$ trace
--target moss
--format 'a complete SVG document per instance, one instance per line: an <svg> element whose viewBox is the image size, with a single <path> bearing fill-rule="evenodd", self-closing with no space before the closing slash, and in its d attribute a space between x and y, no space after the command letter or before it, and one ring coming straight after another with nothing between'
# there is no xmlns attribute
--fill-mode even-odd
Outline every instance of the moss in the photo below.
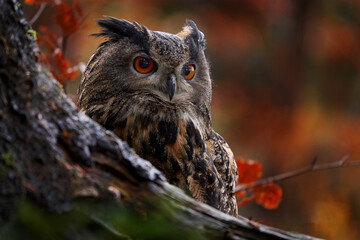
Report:
<svg viewBox="0 0 360 240"><path fill-rule="evenodd" d="M1 155L0 160L0 180L3 180L6 173L9 168L14 168L15 166L15 165L11 158L11 151L7 152L9 153L3 154Z"/></svg>
<svg viewBox="0 0 360 240"><path fill-rule="evenodd" d="M0 159L1 159L1 162L4 163L5 166L8 167L15 167L15 165L11 158L12 152L10 151L7 153L2 155Z"/></svg>
<svg viewBox="0 0 360 240"><path fill-rule="evenodd" d="M36 42L37 38L37 32L35 30L31 29L29 29L28 32L34 39Z"/></svg>

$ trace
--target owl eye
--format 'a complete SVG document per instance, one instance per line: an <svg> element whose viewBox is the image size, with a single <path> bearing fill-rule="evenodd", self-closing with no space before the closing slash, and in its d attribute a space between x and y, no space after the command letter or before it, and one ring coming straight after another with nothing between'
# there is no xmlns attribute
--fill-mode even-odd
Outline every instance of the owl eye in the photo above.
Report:
<svg viewBox="0 0 360 240"><path fill-rule="evenodd" d="M184 78L187 80L191 80L194 76L195 72L195 65L193 64L188 64L184 66L183 71Z"/></svg>
<svg viewBox="0 0 360 240"><path fill-rule="evenodd" d="M153 60L150 58L139 56L140 57L136 57L134 61L134 66L135 70L139 72L140 73L145 74L151 72L154 68L155 64Z"/></svg>

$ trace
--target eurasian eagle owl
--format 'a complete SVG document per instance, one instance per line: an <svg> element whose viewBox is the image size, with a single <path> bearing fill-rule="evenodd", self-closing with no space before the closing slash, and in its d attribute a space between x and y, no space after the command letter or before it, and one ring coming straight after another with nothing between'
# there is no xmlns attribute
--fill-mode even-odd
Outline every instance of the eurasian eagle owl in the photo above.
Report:
<svg viewBox="0 0 360 240"><path fill-rule="evenodd" d="M164 173L169 182L178 186L191 194L195 199L208 204L222 211L233 215L237 215L237 206L234 192L237 172L233 154L225 140L212 129L210 112L212 84L209 72L209 66L204 54L205 44L204 35L198 29L193 21L188 20L186 25L180 32L175 35L163 32L149 30L135 22L131 23L127 21L109 17L108 19L97 21L102 28L102 32L92 35L105 37L105 41L101 43L89 61L80 85L78 105L82 111L124 140L142 157L148 160Z"/></svg>

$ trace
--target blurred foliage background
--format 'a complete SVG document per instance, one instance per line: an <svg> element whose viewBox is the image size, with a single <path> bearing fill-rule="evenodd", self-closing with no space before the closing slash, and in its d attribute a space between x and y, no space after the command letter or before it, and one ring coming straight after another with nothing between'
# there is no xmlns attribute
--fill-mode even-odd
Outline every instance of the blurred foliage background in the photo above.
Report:
<svg viewBox="0 0 360 240"><path fill-rule="evenodd" d="M177 33L189 18L194 20L207 39L207 56L211 63L212 77L214 82L212 112L214 128L227 140L235 155L258 161L265 167L264 176L269 176L310 165L313 158L318 155L319 162L336 161L348 153L351 160L360 160L360 1L356 0L221 0L181 0L133 0L111 1L80 0L79 3L85 16L79 31L69 37L66 55L74 62L80 60L86 63L101 40L87 35L100 31L95 20L106 15L138 22L150 29ZM241 214L268 225L330 239L360 239L360 183L359 178L360 168L353 167L311 173L280 183L284 191L283 200L278 209L269 211L255 204L246 205L239 210ZM33 26L44 25L56 31L57 26L49 20L53 18L55 10L49 6ZM68 93L76 94L80 78L66 85ZM27 6L26 13L29 19L37 10Z"/></svg>

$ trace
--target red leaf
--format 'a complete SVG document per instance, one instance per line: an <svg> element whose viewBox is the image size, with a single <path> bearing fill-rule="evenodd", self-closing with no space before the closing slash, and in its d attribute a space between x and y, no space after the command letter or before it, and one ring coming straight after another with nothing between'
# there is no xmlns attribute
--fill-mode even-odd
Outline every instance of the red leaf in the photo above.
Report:
<svg viewBox="0 0 360 240"><path fill-rule="evenodd" d="M58 41L58 36L56 34L51 32L47 27L43 26L39 26L39 29L37 29L41 32L55 43Z"/></svg>
<svg viewBox="0 0 360 240"><path fill-rule="evenodd" d="M78 68L76 67L72 67L74 68L68 68L68 69L64 77L65 77L65 80L68 81L75 79L79 72Z"/></svg>
<svg viewBox="0 0 360 240"><path fill-rule="evenodd" d="M70 63L68 59L64 57L60 49L56 49L54 52L53 58L55 69L52 69L51 72L53 75L57 80L59 83L63 84L67 81L73 80L78 74L79 72L78 67L70 67Z"/></svg>
<svg viewBox="0 0 360 240"><path fill-rule="evenodd" d="M42 3L47 3L52 4L52 3L56 4L56 2L60 1L58 0L25 0L25 2L24 3L28 5L33 4L34 4L37 9Z"/></svg>
<svg viewBox="0 0 360 240"><path fill-rule="evenodd" d="M266 208L269 209L273 209L277 208L282 198L282 190L277 184L273 183L269 183L267 184L261 185L253 188L252 190L254 194L254 199L255 199L257 203L262 205Z"/></svg>
<svg viewBox="0 0 360 240"><path fill-rule="evenodd" d="M50 30L46 27L41 25L42 26L39 26L38 30L46 35L50 34Z"/></svg>
<svg viewBox="0 0 360 240"><path fill-rule="evenodd" d="M56 49L54 52L54 57L53 55L54 63L54 64L57 69L60 73L66 73L68 68L70 67L70 64L68 59L67 58L63 58L63 55L60 49Z"/></svg>
<svg viewBox="0 0 360 240"><path fill-rule="evenodd" d="M254 187L247 190L243 190L234 194L238 200L238 207L242 206L250 202L254 201L268 209L273 209L277 208L282 198L282 189L277 185L273 183L269 183ZM257 181L261 177L263 168L261 164L257 162L253 161L246 161L241 158L236 158L236 163L239 175L239 180L238 178L237 184L249 184Z"/></svg>
<svg viewBox="0 0 360 240"><path fill-rule="evenodd" d="M257 162L253 161L245 161L241 158L236 158L236 163L238 171L239 177L237 184L246 184L251 183L256 181L261 177L263 168L261 164Z"/></svg>
<svg viewBox="0 0 360 240"><path fill-rule="evenodd" d="M58 37L53 33L46 27L42 26L39 26L39 33L40 31L43 35L43 36L39 34L37 40L37 42L39 46L43 46L47 48L52 52L55 51Z"/></svg>
<svg viewBox="0 0 360 240"><path fill-rule="evenodd" d="M68 35L73 33L77 31L79 28L80 23L79 22L80 16L78 7L79 8L80 8L78 4L74 5L75 11L68 5L62 2L58 5L56 13L56 21L65 35Z"/></svg>
<svg viewBox="0 0 360 240"><path fill-rule="evenodd" d="M44 46L52 51L54 51L56 49L56 45L48 38L43 36L38 36L37 38L37 42L39 46Z"/></svg>
<svg viewBox="0 0 360 240"><path fill-rule="evenodd" d="M74 7L78 16L81 17L83 16L82 12L82 8L81 7L77 1L74 1L73 4Z"/></svg>
<svg viewBox="0 0 360 240"><path fill-rule="evenodd" d="M244 191L239 191L235 193L235 198L238 199L243 198L246 194L246 192Z"/></svg>

